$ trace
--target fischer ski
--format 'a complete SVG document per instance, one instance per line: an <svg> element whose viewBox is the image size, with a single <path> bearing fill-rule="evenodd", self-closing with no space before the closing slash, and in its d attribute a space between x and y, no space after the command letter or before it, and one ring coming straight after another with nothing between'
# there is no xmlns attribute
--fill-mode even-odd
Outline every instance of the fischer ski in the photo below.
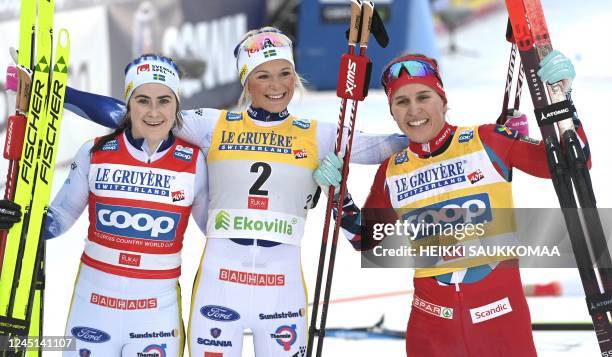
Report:
<svg viewBox="0 0 612 357"><path fill-rule="evenodd" d="M571 99L563 93L562 84L547 85L540 80L536 73L539 68L539 61L552 51L552 46L540 0L506 0L507 7L514 35L525 71L537 119L546 148L551 175L569 233L572 246L585 293L587 306L592 319L602 356L612 356L612 330L608 315L612 308L612 261L598 212L585 156L581 148L574 128L573 119L577 115ZM574 193L574 189L580 204L579 210Z"/></svg>
<svg viewBox="0 0 612 357"><path fill-rule="evenodd" d="M23 0L22 5L18 61L19 79L17 113L9 119L4 155L10 162L5 197L14 201L22 207L23 219L9 230L8 235L0 244L3 254L0 269L0 334L4 336L41 336L44 281L44 239L41 232L48 207L57 151L69 62L69 33L62 29L59 33L56 50L52 53L54 4L52 0ZM43 351L39 350L22 350L5 352L5 354L23 356L37 356ZM30 86L28 73L35 56L36 60ZM36 51L31 50L36 42Z"/></svg>

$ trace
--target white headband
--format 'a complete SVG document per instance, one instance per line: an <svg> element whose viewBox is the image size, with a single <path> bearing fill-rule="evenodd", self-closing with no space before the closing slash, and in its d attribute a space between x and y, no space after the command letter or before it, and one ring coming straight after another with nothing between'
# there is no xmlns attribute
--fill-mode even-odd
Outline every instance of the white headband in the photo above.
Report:
<svg viewBox="0 0 612 357"><path fill-rule="evenodd" d="M237 46L234 53L237 61L237 70L238 68L241 83L244 87L248 75L258 66L266 62L278 59L284 59L291 63L292 66L295 67L292 50L292 43L290 39L279 31L269 30L254 34L246 39Z"/></svg>
<svg viewBox="0 0 612 357"><path fill-rule="evenodd" d="M170 59L162 56L152 55L143 55L132 62L126 67L125 78L125 93L124 100L128 102L134 90L141 85L149 83L157 83L165 85L173 91L178 101L179 86L180 80L177 65Z"/></svg>

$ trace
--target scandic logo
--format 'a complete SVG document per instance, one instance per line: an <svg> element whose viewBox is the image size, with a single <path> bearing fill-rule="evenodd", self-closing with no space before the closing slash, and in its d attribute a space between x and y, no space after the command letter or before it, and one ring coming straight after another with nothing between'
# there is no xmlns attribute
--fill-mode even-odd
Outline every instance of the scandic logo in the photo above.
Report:
<svg viewBox="0 0 612 357"><path fill-rule="evenodd" d="M227 269L219 269L219 280L235 283L248 285L259 286L285 286L285 274L268 274L254 273L238 271Z"/></svg>
<svg viewBox="0 0 612 357"><path fill-rule="evenodd" d="M296 218L291 219L291 221L277 218L273 220L259 220L250 218L246 216L234 216L233 219L228 211L220 210L215 217L215 229L220 230L226 230L255 231L271 232L289 235L292 235L294 230L294 225L298 223Z"/></svg>
<svg viewBox="0 0 612 357"><path fill-rule="evenodd" d="M478 323L492 319L509 313L513 311L508 297L504 298L489 304L482 306L476 308L470 309L470 313L473 324Z"/></svg>

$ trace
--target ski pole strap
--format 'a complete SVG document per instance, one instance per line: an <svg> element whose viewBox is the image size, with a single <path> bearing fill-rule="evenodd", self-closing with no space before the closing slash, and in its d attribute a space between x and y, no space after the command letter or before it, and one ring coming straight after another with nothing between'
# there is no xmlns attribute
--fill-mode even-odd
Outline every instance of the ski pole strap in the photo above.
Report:
<svg viewBox="0 0 612 357"><path fill-rule="evenodd" d="M612 311L612 293L603 293L605 294L600 294L588 296L586 298L587 305L589 309L589 314L592 315L599 313L604 312Z"/></svg>
<svg viewBox="0 0 612 357"><path fill-rule="evenodd" d="M536 117L537 122L540 127L548 125L564 120L573 118L573 113L575 112L575 108L572 103L572 102L566 99L566 100L548 105L542 108L537 108L534 110Z"/></svg>

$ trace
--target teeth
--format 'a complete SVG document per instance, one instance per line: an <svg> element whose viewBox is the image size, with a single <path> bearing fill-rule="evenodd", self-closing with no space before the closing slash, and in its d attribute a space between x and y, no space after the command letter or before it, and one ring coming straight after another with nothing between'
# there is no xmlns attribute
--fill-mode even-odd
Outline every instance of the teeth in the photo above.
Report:
<svg viewBox="0 0 612 357"><path fill-rule="evenodd" d="M408 125L413 127L420 126L428 122L430 120L428 119L421 119L423 120L412 121L407 123Z"/></svg>
<svg viewBox="0 0 612 357"><path fill-rule="evenodd" d="M152 126L157 126L162 124L163 122L164 121L154 122L145 121L144 120L145 124Z"/></svg>
<svg viewBox="0 0 612 357"><path fill-rule="evenodd" d="M280 94L278 95L268 95L269 98L274 99L281 99L284 95L285 94Z"/></svg>

